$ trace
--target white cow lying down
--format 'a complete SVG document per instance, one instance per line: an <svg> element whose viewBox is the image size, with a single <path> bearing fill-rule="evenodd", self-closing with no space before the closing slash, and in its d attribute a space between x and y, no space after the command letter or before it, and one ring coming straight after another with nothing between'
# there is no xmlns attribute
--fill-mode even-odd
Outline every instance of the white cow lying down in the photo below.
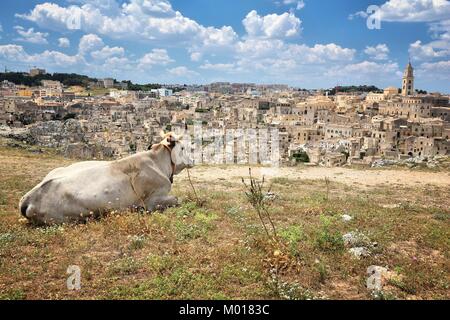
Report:
<svg viewBox="0 0 450 320"><path fill-rule="evenodd" d="M116 161L91 161L78 163L62 168L58 168L49 173L44 180L31 190L20 200L19 207L22 215L36 224L55 224L85 221L87 217L98 216L107 211L112 210L126 209L132 207L142 207L150 211L176 205L178 201L175 197L169 195L174 175L179 174L184 168L193 166L193 162L188 156L178 136L172 133L163 134L163 139L161 143L153 146L150 151L144 152Z"/></svg>

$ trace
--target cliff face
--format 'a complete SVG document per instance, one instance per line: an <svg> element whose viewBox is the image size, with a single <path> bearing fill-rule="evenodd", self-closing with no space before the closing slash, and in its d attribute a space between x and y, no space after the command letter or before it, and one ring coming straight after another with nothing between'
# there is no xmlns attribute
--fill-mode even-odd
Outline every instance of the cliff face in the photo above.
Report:
<svg viewBox="0 0 450 320"><path fill-rule="evenodd" d="M62 152L65 157L82 159L105 158L112 158L114 155L114 151L111 147L84 143L68 143L62 150Z"/></svg>
<svg viewBox="0 0 450 320"><path fill-rule="evenodd" d="M1 137L14 140L33 145L34 144L36 144L36 140L30 135L30 130L27 128L17 128L6 126L0 126L0 137Z"/></svg>
<svg viewBox="0 0 450 320"><path fill-rule="evenodd" d="M39 144L43 146L54 148L59 148L64 147L71 143L86 143L84 130L81 126L79 121L72 119L65 121L52 121L40 122L29 126L30 136Z"/></svg>
<svg viewBox="0 0 450 320"><path fill-rule="evenodd" d="M114 156L114 152L113 148L95 142L88 139L87 131L78 120L70 119L66 121L49 121L36 123L24 128L12 128L5 126L0 127L0 137L2 137L28 145L34 145L56 149L66 157L82 159L103 158L110 158Z"/></svg>
<svg viewBox="0 0 450 320"><path fill-rule="evenodd" d="M77 120L69 120L65 122L59 121L53 121L39 122L22 128L18 128L6 126L2 126L0 129L0 136L16 140L30 144L38 144L47 147L57 148L69 142L79 142L83 141L84 134Z"/></svg>

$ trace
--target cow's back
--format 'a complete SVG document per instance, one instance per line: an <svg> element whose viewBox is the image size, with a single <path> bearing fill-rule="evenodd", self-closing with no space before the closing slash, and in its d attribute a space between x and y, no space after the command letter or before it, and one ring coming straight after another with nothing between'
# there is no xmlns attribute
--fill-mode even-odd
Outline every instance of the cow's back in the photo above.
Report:
<svg viewBox="0 0 450 320"><path fill-rule="evenodd" d="M75 173L78 171L86 169L98 167L106 165L110 162L106 161L86 161L84 162L80 162L69 165L69 166L57 168L53 170L44 178L43 183L47 180L66 175Z"/></svg>

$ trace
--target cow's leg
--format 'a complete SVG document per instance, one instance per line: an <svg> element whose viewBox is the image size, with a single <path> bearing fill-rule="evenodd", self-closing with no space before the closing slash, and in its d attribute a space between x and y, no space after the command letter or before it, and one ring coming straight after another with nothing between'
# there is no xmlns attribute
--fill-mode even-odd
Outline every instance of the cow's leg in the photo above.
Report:
<svg viewBox="0 0 450 320"><path fill-rule="evenodd" d="M167 197L162 197L158 199L157 200L157 209L160 210L164 210L170 207L174 207L178 205L178 200L176 197L172 196L165 196Z"/></svg>
<svg viewBox="0 0 450 320"><path fill-rule="evenodd" d="M173 196L168 195L164 196L157 196L150 198L147 202L147 210L150 211L161 210L161 211L166 209L170 207L173 207L178 205L178 199Z"/></svg>

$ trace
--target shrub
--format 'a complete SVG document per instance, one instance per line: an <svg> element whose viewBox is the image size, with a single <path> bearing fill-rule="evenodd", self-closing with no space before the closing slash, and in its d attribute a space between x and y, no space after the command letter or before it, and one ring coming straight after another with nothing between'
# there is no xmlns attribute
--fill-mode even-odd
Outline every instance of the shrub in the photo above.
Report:
<svg viewBox="0 0 450 320"><path fill-rule="evenodd" d="M344 249L344 243L341 232L336 231L332 231L330 227L332 222L326 217L321 217L322 222L320 229L317 234L316 241L317 246L322 250L327 251L340 251Z"/></svg>

